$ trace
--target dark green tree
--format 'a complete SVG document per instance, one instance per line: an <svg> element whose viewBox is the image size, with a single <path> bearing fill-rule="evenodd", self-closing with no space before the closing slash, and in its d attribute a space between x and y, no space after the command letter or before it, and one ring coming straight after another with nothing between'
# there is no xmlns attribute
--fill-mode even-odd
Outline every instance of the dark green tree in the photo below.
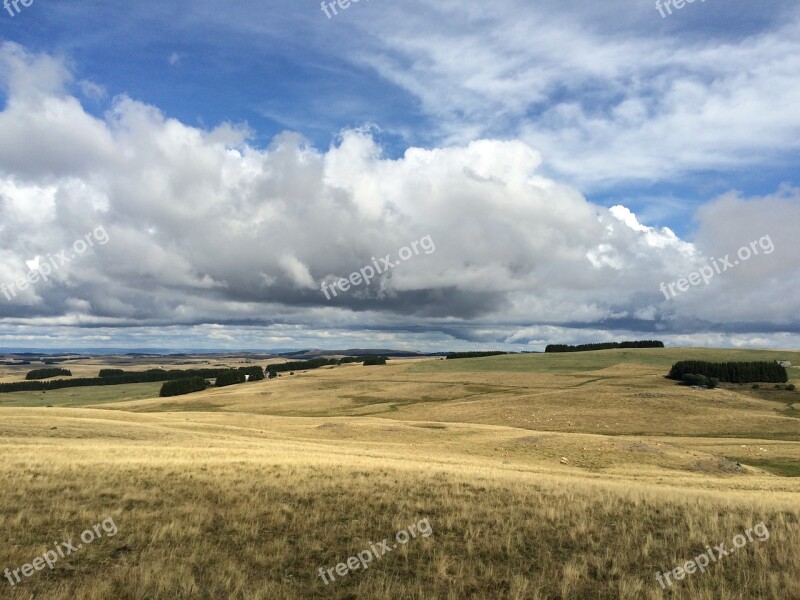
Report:
<svg viewBox="0 0 800 600"><path fill-rule="evenodd" d="M207 383L202 377L192 377L190 378L173 380L165 382L162 386L160 392L160 397L169 397L188 394L206 389Z"/></svg>
<svg viewBox="0 0 800 600"><path fill-rule="evenodd" d="M246 377L245 373L239 370L232 370L225 371L219 374L216 379L215 386L218 387L224 387L243 383L246 381Z"/></svg>

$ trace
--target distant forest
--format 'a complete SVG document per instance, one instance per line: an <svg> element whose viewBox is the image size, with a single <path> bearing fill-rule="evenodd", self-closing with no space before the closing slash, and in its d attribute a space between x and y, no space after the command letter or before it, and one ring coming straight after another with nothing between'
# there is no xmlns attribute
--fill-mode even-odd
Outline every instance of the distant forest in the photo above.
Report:
<svg viewBox="0 0 800 600"><path fill-rule="evenodd" d="M594 351L598 350L617 349L657 348L664 348L664 342L655 340L646 340L642 341L635 341L613 342L576 345L553 344L546 346L545 353L571 352Z"/></svg>
<svg viewBox="0 0 800 600"><path fill-rule="evenodd" d="M475 358L502 355L507 354L507 352L499 351L474 351L472 352L456 352L448 353L446 357L448 360L453 359Z"/></svg>

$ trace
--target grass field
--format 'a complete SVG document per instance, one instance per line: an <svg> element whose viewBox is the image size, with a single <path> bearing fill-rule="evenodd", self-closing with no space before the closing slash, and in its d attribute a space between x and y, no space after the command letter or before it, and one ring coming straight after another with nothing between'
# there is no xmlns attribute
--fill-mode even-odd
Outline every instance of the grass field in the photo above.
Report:
<svg viewBox="0 0 800 600"><path fill-rule="evenodd" d="M83 387L65 388L43 392L17 392L9 394L0 394L0 407L82 407L117 402L157 397L161 387L162 383L143 383L115 386Z"/></svg>
<svg viewBox="0 0 800 600"><path fill-rule="evenodd" d="M175 398L157 399L158 383L46 392L47 406L36 393L0 394L0 522L7 541L0 548L0 569L18 569L60 542L77 541L82 531L111 517L118 529L14 585L0 578L0 598L287 598L540 599L605 598L800 599L800 392L734 385L715 390L692 390L662 378L678 359L735 360L786 359L800 365L800 353L732 350L666 349L543 355L523 355L457 360L397 360L384 367L344 365ZM416 538L325 586L318 573L370 547L421 519L428 519L433 534ZM730 550L734 537L761 523L770 531L766 541L755 540L662 591L655 577L722 543Z"/></svg>

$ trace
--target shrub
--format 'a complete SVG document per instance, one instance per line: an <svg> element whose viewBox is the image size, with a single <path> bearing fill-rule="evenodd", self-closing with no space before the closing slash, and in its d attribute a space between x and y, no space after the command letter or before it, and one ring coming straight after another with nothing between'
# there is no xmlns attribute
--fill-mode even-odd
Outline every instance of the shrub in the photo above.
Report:
<svg viewBox="0 0 800 600"><path fill-rule="evenodd" d="M753 384L752 387L752 389L760 389L760 386L757 384Z"/></svg>
<svg viewBox="0 0 800 600"><path fill-rule="evenodd" d="M243 383L247 380L244 371L230 369L230 370L222 372L217 376L215 386L218 387L223 387Z"/></svg>
<svg viewBox="0 0 800 600"><path fill-rule="evenodd" d="M710 380L703 375L697 374L687 374L682 375L682 381L685 385L696 386L704 386L708 387L710 384Z"/></svg>
<svg viewBox="0 0 800 600"><path fill-rule="evenodd" d="M785 389L788 391L795 391L796 389L796 388L795 384L788 384Z"/></svg>
<svg viewBox="0 0 800 600"><path fill-rule="evenodd" d="M202 377L192 377L191 378L179 379L165 382L162 386L160 392L160 397L168 397L188 394L206 389L207 383Z"/></svg>
<svg viewBox="0 0 800 600"><path fill-rule="evenodd" d="M718 386L719 382L719 379L715 377L711 377L710 376L708 385L709 389L714 389Z"/></svg>
<svg viewBox="0 0 800 600"><path fill-rule="evenodd" d="M38 380L61 376L73 376L70 370L59 368L41 368L43 369L38 369L28 372L25 379L28 380Z"/></svg>

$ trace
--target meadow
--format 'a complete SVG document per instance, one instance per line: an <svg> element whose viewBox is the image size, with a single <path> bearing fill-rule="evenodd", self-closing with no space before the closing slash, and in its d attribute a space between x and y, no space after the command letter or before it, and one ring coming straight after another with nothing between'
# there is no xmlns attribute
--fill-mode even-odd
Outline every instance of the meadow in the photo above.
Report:
<svg viewBox="0 0 800 600"><path fill-rule="evenodd" d="M799 352L685 349L641 349L547 355L531 354L445 361L436 359L391 360L387 366L341 365L174 398L157 398L158 383L0 395L0 553L0 569L17 570L61 541L75 540L92 525L111 517L119 529L13 585L0 578L0 598L153 599L157 598L516 599L800 599L800 392L764 387L726 385L714 390L696 390L663 378L676 360L800 360ZM433 535L419 537L327 585L318 574L422 519L428 519ZM734 537L761 523L769 530L769 540L754 539L713 564L662 589L656 577L722 543L730 550ZM94 359L73 369L87 374L104 363ZM21 372L6 367L0 380L19 380ZM789 368L793 383L800 379L800 368Z"/></svg>

